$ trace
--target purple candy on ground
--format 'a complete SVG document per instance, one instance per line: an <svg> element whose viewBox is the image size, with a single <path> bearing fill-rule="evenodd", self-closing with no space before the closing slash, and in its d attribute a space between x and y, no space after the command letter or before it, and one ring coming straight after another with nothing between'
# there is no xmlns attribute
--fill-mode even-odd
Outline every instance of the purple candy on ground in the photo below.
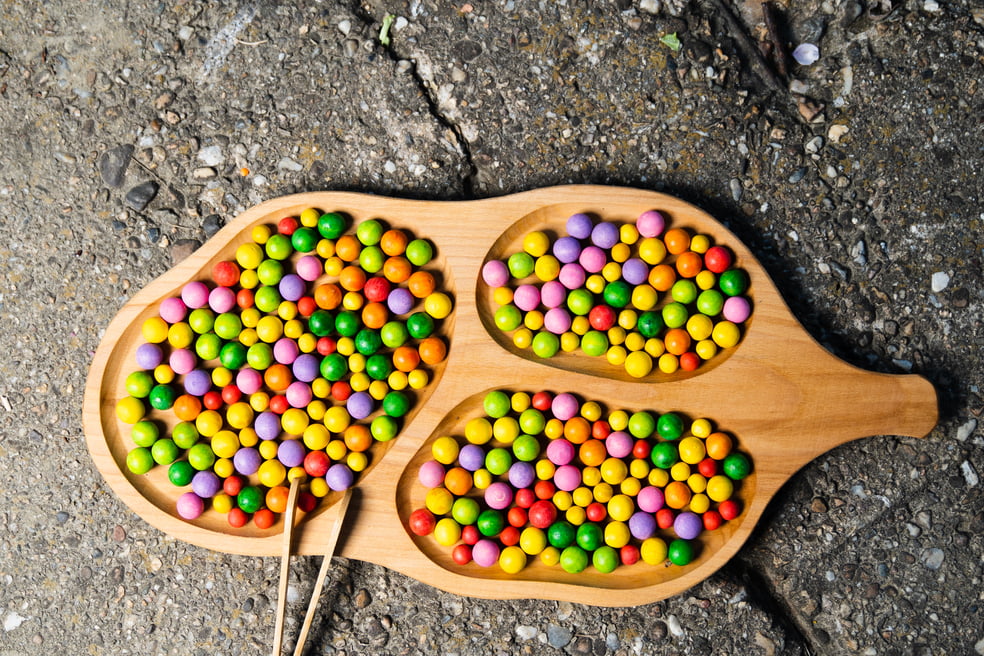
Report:
<svg viewBox="0 0 984 656"><path fill-rule="evenodd" d="M484 567L489 567L497 563L500 555L500 549L498 545L495 541L488 539L480 539L472 548L472 559L478 565Z"/></svg>
<svg viewBox="0 0 984 656"><path fill-rule="evenodd" d="M372 397L366 392L355 392L346 400L346 408L349 413L354 419L359 420L364 419L370 415L374 408L374 403Z"/></svg>
<svg viewBox="0 0 984 656"><path fill-rule="evenodd" d="M205 470L197 472L194 476L191 483L192 491L198 496L204 499L214 497L218 492L222 490L222 480L212 471Z"/></svg>
<svg viewBox="0 0 984 656"><path fill-rule="evenodd" d="M254 419L254 429L260 439L265 440L269 440L276 439L281 434L281 424L280 417L276 414L270 411L263 411Z"/></svg>
<svg viewBox="0 0 984 656"><path fill-rule="evenodd" d="M193 396L201 397L211 390L212 383L211 376L205 370L199 369L194 369L185 376L184 383L184 388L187 393Z"/></svg>
<svg viewBox="0 0 984 656"><path fill-rule="evenodd" d="M655 210L651 210L645 212L639 216L636 222L636 227L640 235L645 238L654 237L658 237L663 231L665 227L665 219L661 213Z"/></svg>
<svg viewBox="0 0 984 656"><path fill-rule="evenodd" d="M557 280L552 280L544 283L540 289L540 301L546 308L554 308L560 306L565 303L567 295L567 290L562 283Z"/></svg>
<svg viewBox="0 0 984 656"><path fill-rule="evenodd" d="M576 415L580 407L579 401L573 395L567 392L556 395L551 402L551 413L558 419L562 421L567 421Z"/></svg>
<svg viewBox="0 0 984 656"><path fill-rule="evenodd" d="M734 296L726 299L723 306L722 315L725 319L734 323L739 324L747 320L751 313L751 307L749 302L745 297L739 296Z"/></svg>
<svg viewBox="0 0 984 656"><path fill-rule="evenodd" d="M607 257L604 251L597 246L588 246L582 250L579 256L578 261L585 271L589 273L598 273L603 269L607 261Z"/></svg>
<svg viewBox="0 0 984 656"><path fill-rule="evenodd" d="M528 462L523 461L513 462L508 471L508 479L511 486L516 489L520 489L532 486L536 477L534 466Z"/></svg>
<svg viewBox="0 0 984 656"><path fill-rule="evenodd" d="M624 458L631 454L634 444L634 440L628 433L621 431L612 431L605 440L605 445L609 456L616 458Z"/></svg>
<svg viewBox="0 0 984 656"><path fill-rule="evenodd" d="M443 465L435 460L429 460L421 465L418 472L418 478L421 484L428 488L435 488L442 485L446 473Z"/></svg>
<svg viewBox="0 0 984 656"><path fill-rule="evenodd" d="M244 395L252 394L260 390L263 384L262 374L252 368L247 368L239 371L236 377L236 385Z"/></svg>
<svg viewBox="0 0 984 656"><path fill-rule="evenodd" d="M284 466L288 468L300 466L303 462L306 454L306 449L299 439L289 439L281 442L278 448L277 458Z"/></svg>
<svg viewBox="0 0 984 656"><path fill-rule="evenodd" d="M302 382L309 383L319 376L319 372L320 363L318 358L308 353L297 355L297 357L292 364L292 373L297 380Z"/></svg>
<svg viewBox="0 0 984 656"><path fill-rule="evenodd" d="M636 498L636 502L640 510L650 513L654 513L663 508L665 501L664 494L658 487L652 486L648 486L640 490Z"/></svg>
<svg viewBox="0 0 984 656"><path fill-rule="evenodd" d="M489 485L484 492L484 499L486 504L492 509L501 510L509 507L513 499L514 494L513 489L509 484L501 481L496 481Z"/></svg>
<svg viewBox="0 0 984 656"><path fill-rule="evenodd" d="M603 249L610 249L620 241L619 229L614 223L602 222L594 226L591 235L591 240L594 245Z"/></svg>
<svg viewBox="0 0 984 656"><path fill-rule="evenodd" d="M480 446L473 444L467 444L461 447L458 456L458 463L465 469L472 472L476 471L484 466L485 456L484 450Z"/></svg>
<svg viewBox="0 0 984 656"><path fill-rule="evenodd" d="M638 540L645 540L651 537L655 534L657 527L657 522L652 514L645 512L636 512L630 518L628 522L628 527L632 536Z"/></svg>
<svg viewBox="0 0 984 656"><path fill-rule="evenodd" d="M257 449L250 447L244 447L237 450L233 457L233 464L237 472L245 476L249 476L255 474L263 460Z"/></svg>
<svg viewBox="0 0 984 656"><path fill-rule="evenodd" d="M575 262L579 257L581 250L581 246L577 239L570 237L561 237L555 241L552 249L555 257L562 263L568 263Z"/></svg>
<svg viewBox="0 0 984 656"><path fill-rule="evenodd" d="M682 539L689 540L696 538L700 533L703 527L703 523L699 516L689 511L681 513L675 518L673 528L678 537Z"/></svg>
<svg viewBox="0 0 984 656"><path fill-rule="evenodd" d="M212 290L209 295L209 299L208 303L210 308L215 312L220 314L228 312L236 306L236 294L229 288L220 286Z"/></svg>
<svg viewBox="0 0 984 656"><path fill-rule="evenodd" d="M586 280L586 273L581 265L575 262L571 262L561 267L559 274L558 279L565 288L569 290L579 289L583 286Z"/></svg>
<svg viewBox="0 0 984 656"><path fill-rule="evenodd" d="M310 255L305 255L299 258L295 266L295 270L298 276L307 281L313 281L320 277L324 270L321 260L317 257Z"/></svg>
<svg viewBox="0 0 984 656"><path fill-rule="evenodd" d="M190 520L198 518L204 512L204 503L202 499L193 492L187 492L179 497L176 503L176 508L177 512L183 519Z"/></svg>
<svg viewBox="0 0 984 656"><path fill-rule="evenodd" d="M141 369L148 370L152 370L162 363L164 358L164 353L162 348L156 344L148 343L143 343L137 348L136 355L136 360L137 364Z"/></svg>
<svg viewBox="0 0 984 656"><path fill-rule="evenodd" d="M579 239L588 239L591 235L593 224L591 219L587 214L581 213L577 213L570 216L566 223L566 229L569 236Z"/></svg>
<svg viewBox="0 0 984 656"><path fill-rule="evenodd" d="M351 469L346 465L342 463L336 463L329 468L325 476L325 480L329 488L336 491L343 491L351 487L354 481L354 475Z"/></svg>
<svg viewBox="0 0 984 656"><path fill-rule="evenodd" d="M169 360L169 364L174 373L180 375L184 375L190 373L194 369L197 364L197 358L189 349L175 349L171 354Z"/></svg>
<svg viewBox="0 0 984 656"><path fill-rule="evenodd" d="M415 300L411 292L404 288L394 288L389 294L386 300L388 308L394 315L401 315L409 313L415 304Z"/></svg>
<svg viewBox="0 0 984 656"><path fill-rule="evenodd" d="M310 386L306 383L299 381L294 381L287 388L285 395L289 405L294 408L305 408L310 404L313 399L313 393Z"/></svg>
<svg viewBox="0 0 984 656"><path fill-rule="evenodd" d="M486 284L493 288L504 286L510 280L510 274L507 265L500 260L491 260L482 267L482 277Z"/></svg>
<svg viewBox="0 0 984 656"><path fill-rule="evenodd" d="M181 295L181 299L188 308L193 309L201 308L207 305L209 296L209 288L203 283L199 281L193 281L188 283L182 288Z"/></svg>
<svg viewBox="0 0 984 656"><path fill-rule="evenodd" d="M288 365L292 364L299 354L299 349L295 341L286 337L281 337L274 345L273 350L274 358L278 363Z"/></svg>
<svg viewBox="0 0 984 656"><path fill-rule="evenodd" d="M174 324L183 320L187 313L187 308L184 302L178 297L170 297L163 300L160 305L159 310L160 317L170 324Z"/></svg>
<svg viewBox="0 0 984 656"><path fill-rule="evenodd" d="M573 444L567 440L562 438L558 438L549 442L546 449L546 454L549 461L557 466L568 465L574 458L576 450Z"/></svg>
<svg viewBox="0 0 984 656"><path fill-rule="evenodd" d="M280 281L278 287L280 294L285 300L295 302L305 295L307 287L306 282L299 276L295 274L286 274Z"/></svg>
<svg viewBox="0 0 984 656"><path fill-rule="evenodd" d="M621 272L622 277L626 282L632 285L639 285L647 282L649 274L649 266L642 260L638 258L630 258L622 264Z"/></svg>

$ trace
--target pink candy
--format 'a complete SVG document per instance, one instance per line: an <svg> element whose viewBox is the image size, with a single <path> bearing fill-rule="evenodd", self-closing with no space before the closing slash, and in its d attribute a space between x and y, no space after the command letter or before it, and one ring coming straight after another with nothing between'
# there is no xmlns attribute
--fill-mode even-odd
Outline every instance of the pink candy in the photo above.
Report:
<svg viewBox="0 0 984 656"><path fill-rule="evenodd" d="M551 413L558 419L562 421L567 421L576 415L580 407L578 400L571 393L562 393L555 396L551 403Z"/></svg>
<svg viewBox="0 0 984 656"><path fill-rule="evenodd" d="M187 312L187 308L184 302L179 297L170 297L163 300L160 305L159 311L160 315L167 323L172 324L182 321L185 317Z"/></svg>
<svg viewBox="0 0 984 656"><path fill-rule="evenodd" d="M219 314L231 311L236 305L236 294L228 287L217 287L210 292L208 300L209 307L214 311Z"/></svg>
<svg viewBox="0 0 984 656"><path fill-rule="evenodd" d="M585 271L592 273L598 273L603 269L607 261L607 257L604 250L596 246L587 246L581 252L578 261Z"/></svg>
<svg viewBox="0 0 984 656"><path fill-rule="evenodd" d="M571 327L572 319L567 311L559 307L554 307L546 312L544 319L544 328L549 332L560 335L568 331Z"/></svg>
<svg viewBox="0 0 984 656"><path fill-rule="evenodd" d="M516 306L521 310L528 312L537 309L540 303L540 290L534 285L529 284L519 285L515 291L513 301Z"/></svg>
<svg viewBox="0 0 984 656"><path fill-rule="evenodd" d="M569 464L558 467L554 474L554 482L558 489L569 492L573 491L580 485L582 478L580 470L575 466Z"/></svg>
<svg viewBox="0 0 984 656"><path fill-rule="evenodd" d="M544 283L540 290L540 301L546 308L554 308L559 307L565 303L567 296L567 290L562 283L556 280L552 280Z"/></svg>
<svg viewBox="0 0 984 656"><path fill-rule="evenodd" d="M419 469L418 476L419 481L427 488L435 488L439 486L443 483L445 475L444 467L440 463L435 460L429 460L421 465Z"/></svg>
<svg viewBox="0 0 984 656"><path fill-rule="evenodd" d="M202 282L195 281L187 283L182 289L181 294L181 299L188 308L197 309L207 305L209 297L209 288Z"/></svg>
<svg viewBox="0 0 984 656"><path fill-rule="evenodd" d="M498 545L495 541L487 539L481 539L472 547L472 559L478 565L484 567L489 567L497 563L500 553L500 549Z"/></svg>
<svg viewBox="0 0 984 656"><path fill-rule="evenodd" d="M299 258L295 266L296 274L303 279L310 282L316 280L323 272L323 266L319 258L311 255L306 255Z"/></svg>
<svg viewBox="0 0 984 656"><path fill-rule="evenodd" d="M202 499L193 492L187 492L179 497L176 503L176 509L178 513L183 519L190 520L198 518L204 512L204 503Z"/></svg>
<svg viewBox="0 0 984 656"><path fill-rule="evenodd" d="M505 263L499 260L491 260L482 267L482 276L485 283L494 288L503 286L510 280L510 274L508 268Z"/></svg>
<svg viewBox="0 0 984 656"><path fill-rule="evenodd" d="M177 375L184 375L190 373L195 367L197 363L197 358L189 349L175 349L171 354L169 360L169 364L171 368Z"/></svg>
<svg viewBox="0 0 984 656"><path fill-rule="evenodd" d="M622 431L614 431L608 435L605 441L606 450L611 457L618 458L624 458L631 454L633 446L633 439L629 434Z"/></svg>
<svg viewBox="0 0 984 656"><path fill-rule="evenodd" d="M725 319L737 324L741 323L748 319L751 313L751 306L747 299L739 296L730 297L725 301L722 312Z"/></svg>
<svg viewBox="0 0 984 656"><path fill-rule="evenodd" d="M486 488L484 495L485 502L491 509L502 510L509 507L513 500L513 488L507 483L500 481L495 481Z"/></svg>
<svg viewBox="0 0 984 656"><path fill-rule="evenodd" d="M642 237L656 237L660 235L665 228L665 220L662 214L657 211L651 210L645 212L639 216L636 222L636 227Z"/></svg>

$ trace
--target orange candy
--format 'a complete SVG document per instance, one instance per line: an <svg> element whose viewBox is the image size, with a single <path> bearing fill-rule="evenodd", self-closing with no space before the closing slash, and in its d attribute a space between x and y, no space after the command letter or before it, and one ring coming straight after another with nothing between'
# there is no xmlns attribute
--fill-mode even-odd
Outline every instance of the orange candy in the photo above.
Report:
<svg viewBox="0 0 984 656"><path fill-rule="evenodd" d="M688 332L682 328L675 328L668 331L664 337L664 344L667 352L679 356L687 352L691 344L691 338Z"/></svg>
<svg viewBox="0 0 984 656"><path fill-rule="evenodd" d="M682 481L673 481L668 484L664 490L665 503L670 508L679 510L685 508L690 501L692 495L692 491L686 483Z"/></svg>
<svg viewBox="0 0 984 656"><path fill-rule="evenodd" d="M283 513L286 511L289 494L289 489L284 486L277 486L270 489L266 495L266 505L269 510L275 513Z"/></svg>
<svg viewBox="0 0 984 656"><path fill-rule="evenodd" d="M463 496L469 492L473 486L473 479L471 473L461 467L454 467L445 474L444 485L454 496Z"/></svg>
<svg viewBox="0 0 984 656"><path fill-rule="evenodd" d="M390 282L398 284L407 281L411 275L412 267L406 258L398 256L394 256L388 258L384 263L382 272L384 277Z"/></svg>
<svg viewBox="0 0 984 656"><path fill-rule="evenodd" d="M342 293L338 285L331 283L318 285L314 292L314 300L318 307L324 309L334 309L340 305L342 298Z"/></svg>
<svg viewBox="0 0 984 656"><path fill-rule="evenodd" d="M722 460L731 452L732 442L730 438L727 434L720 432L715 432L708 436L705 441L705 446L708 457L717 460Z"/></svg>
<svg viewBox="0 0 984 656"><path fill-rule="evenodd" d="M386 255L393 256L401 255L405 250L408 243L408 238L404 232L398 229L392 229L387 231L382 235L379 245L381 249Z"/></svg>
<svg viewBox="0 0 984 656"><path fill-rule="evenodd" d="M269 508L263 508L256 512L253 517L254 524L261 529L266 529L272 527L276 521L276 516Z"/></svg>
<svg viewBox="0 0 984 656"><path fill-rule="evenodd" d="M176 398L173 407L173 411L176 417L182 421L192 421L200 414L202 407L201 402L199 398L188 394L184 394Z"/></svg>
<svg viewBox="0 0 984 656"><path fill-rule="evenodd" d="M669 253L676 255L686 252L690 246L691 237L685 230L678 228L667 230L664 236L664 242Z"/></svg>
<svg viewBox="0 0 984 656"><path fill-rule="evenodd" d="M342 235L336 242L335 249L336 256L342 260L348 262L352 262L358 259L361 252L361 244L353 235Z"/></svg>
<svg viewBox="0 0 984 656"><path fill-rule="evenodd" d="M426 271L417 271L410 276L407 282L407 286L412 295L417 298L424 298L433 293L436 287L436 283L432 274Z"/></svg>
<svg viewBox="0 0 984 656"><path fill-rule="evenodd" d="M291 369L284 364L276 363L267 368L264 374L264 383L272 390L276 392L284 392L293 380Z"/></svg>
<svg viewBox="0 0 984 656"><path fill-rule="evenodd" d="M424 363L433 365L441 362L445 359L447 352L447 348L443 341L437 337L432 336L426 338L421 341L418 347L420 358Z"/></svg>
<svg viewBox="0 0 984 656"><path fill-rule="evenodd" d="M659 264L650 271L649 278L649 284L653 286L657 291L664 292L669 291L676 280L676 272L674 268L667 264Z"/></svg>
<svg viewBox="0 0 984 656"><path fill-rule="evenodd" d="M685 278L694 278L703 268L703 262L702 258L699 254L692 251L687 251L679 255L676 261L676 268L680 275Z"/></svg>
<svg viewBox="0 0 984 656"><path fill-rule="evenodd" d="M352 424L345 429L343 435L343 439L346 446L351 452L363 452L369 449L372 443L372 436L370 430L367 426L360 424Z"/></svg>
<svg viewBox="0 0 984 656"><path fill-rule="evenodd" d="M395 349L392 356L394 367L398 370L407 373L416 368L420 362L420 356L415 348L408 346L400 346Z"/></svg>
<svg viewBox="0 0 984 656"><path fill-rule="evenodd" d="M598 467L604 462L607 457L607 451L604 442L596 439L590 439L582 443L578 451L578 455L581 461L585 466L594 467Z"/></svg>
<svg viewBox="0 0 984 656"><path fill-rule="evenodd" d="M573 444L583 444L588 440L591 434L591 425L584 417L573 417L564 423L564 437Z"/></svg>
<svg viewBox="0 0 984 656"><path fill-rule="evenodd" d="M365 285L367 278L366 273L358 266L351 265L343 268L339 275L339 283L344 290L351 291L360 291Z"/></svg>
<svg viewBox="0 0 984 656"><path fill-rule="evenodd" d="M362 320L365 326L372 329L380 329L388 321L388 310L385 304L381 302L371 302L364 306L362 312Z"/></svg>

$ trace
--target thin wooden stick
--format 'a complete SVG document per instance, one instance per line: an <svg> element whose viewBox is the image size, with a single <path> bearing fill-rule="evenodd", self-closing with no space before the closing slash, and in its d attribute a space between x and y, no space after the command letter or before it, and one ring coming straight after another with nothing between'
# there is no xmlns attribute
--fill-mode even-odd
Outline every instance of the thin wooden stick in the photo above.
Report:
<svg viewBox="0 0 984 656"><path fill-rule="evenodd" d="M276 621L272 655L281 656L287 592L289 578L290 560L297 496L299 489L299 479L296 478L291 482L284 519L282 558L280 572L280 578L278 590L278 603L276 613Z"/></svg>
<svg viewBox="0 0 984 656"><path fill-rule="evenodd" d="M350 501L352 489L350 487L332 510L334 514L332 528L327 541L324 556L294 652L294 656L301 656L311 627L334 551L336 546Z"/></svg>

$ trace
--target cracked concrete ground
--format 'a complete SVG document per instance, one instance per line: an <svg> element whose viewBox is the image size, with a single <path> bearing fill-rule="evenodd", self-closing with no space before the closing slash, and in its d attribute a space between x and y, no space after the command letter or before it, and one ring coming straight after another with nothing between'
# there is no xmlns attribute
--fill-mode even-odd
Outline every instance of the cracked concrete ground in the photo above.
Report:
<svg viewBox="0 0 984 656"><path fill-rule="evenodd" d="M331 189L442 199L485 197L567 182L617 184L667 191L710 211L746 242L772 275L794 313L817 339L839 357L874 371L920 373L934 382L941 400L941 422L925 440L880 436L844 445L809 464L780 491L752 539L726 567L691 591L658 603L627 609L600 609L563 603L482 601L446 594L373 565L337 560L310 643L310 653L583 654L984 654L981 581L984 571L981 410L984 208L982 204L984 13L967 0L829 0L777 5L786 44L817 43L821 58L811 66L793 65L780 90L764 78L775 64L758 49L767 38L760 4L631 2L308 2L276 7L260 3L9 2L0 9L0 312L0 500L0 653L264 654L272 638L278 561L231 556L193 548L149 527L110 493L88 458L79 418L86 369L104 328L126 300L250 205L293 191ZM294 566L287 637L293 637L318 563L305 560ZM379 35L387 14L394 16L385 47ZM677 33L679 52L660 39Z"/></svg>

